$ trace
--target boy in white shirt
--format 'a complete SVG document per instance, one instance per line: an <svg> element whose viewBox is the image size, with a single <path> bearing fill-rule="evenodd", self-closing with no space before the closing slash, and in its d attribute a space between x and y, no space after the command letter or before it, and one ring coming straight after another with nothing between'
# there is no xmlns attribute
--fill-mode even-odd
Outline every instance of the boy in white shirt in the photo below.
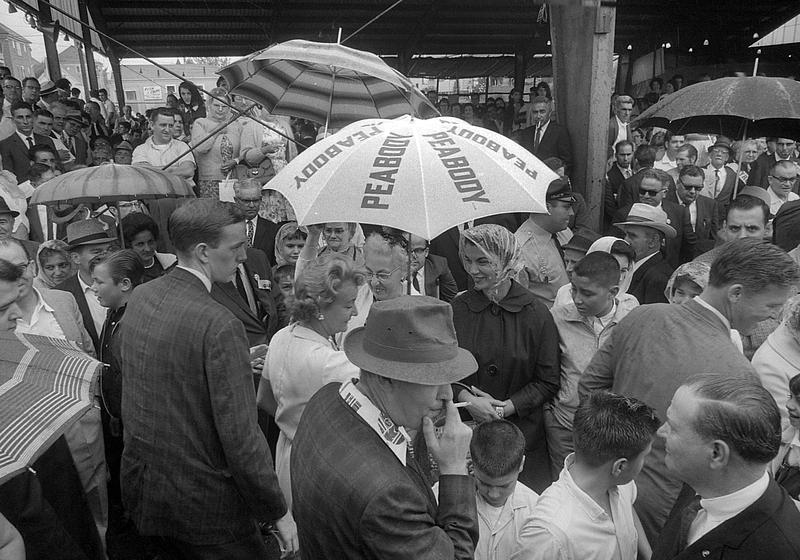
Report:
<svg viewBox="0 0 800 560"><path fill-rule="evenodd" d="M506 419L480 423L474 430L470 446L470 450L476 487L479 528L479 537L474 556L475 560L507 560L524 551L527 547L524 536L531 528L533 508L538 498L537 494L516 480L524 465L525 439L520 429Z"/></svg>
<svg viewBox="0 0 800 560"><path fill-rule="evenodd" d="M638 552L641 558L650 558L651 550L633 506L636 496L635 478L641 470L645 457L649 453L660 422L652 408L640 401L600 390L584 401L576 411L573 424L575 452L567 457L559 479L542 494L534 509L532 528L525 541L525 551L514 558L529 560L636 560Z"/></svg>

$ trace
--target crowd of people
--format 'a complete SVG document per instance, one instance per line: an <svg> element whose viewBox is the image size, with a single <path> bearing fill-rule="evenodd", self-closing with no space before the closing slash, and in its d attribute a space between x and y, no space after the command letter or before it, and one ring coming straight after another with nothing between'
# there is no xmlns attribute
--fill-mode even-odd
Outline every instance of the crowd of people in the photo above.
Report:
<svg viewBox="0 0 800 560"><path fill-rule="evenodd" d="M306 123L272 115L229 94L223 80L205 101L195 85L184 81L175 97L141 118L116 109L102 90L83 103L62 83L37 85L5 75L0 187L0 329L67 340L102 363L93 404L27 471L0 484L0 557L39 559L125 559L406 558L549 559L800 558L800 254L800 248L773 243L800 193L797 145L787 138L752 139L735 146L727 138L630 129L634 99L616 94L611 104L602 224L593 228L583 200L573 188L571 143L565 127L554 122L551 90L542 82L525 105L518 90L481 108L437 101L441 112L510 135L558 173L545 194L546 212L494 215L459 224L431 240L379 225L337 222L299 226L289 202L268 183L314 136ZM32 191L58 174L108 163L163 168L193 184L197 199L131 202L116 209L98 205L27 206Z"/></svg>

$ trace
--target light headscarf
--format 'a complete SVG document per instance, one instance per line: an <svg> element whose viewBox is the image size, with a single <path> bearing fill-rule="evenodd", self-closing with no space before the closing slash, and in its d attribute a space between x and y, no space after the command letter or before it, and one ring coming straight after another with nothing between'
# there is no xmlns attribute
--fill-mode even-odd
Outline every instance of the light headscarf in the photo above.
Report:
<svg viewBox="0 0 800 560"><path fill-rule="evenodd" d="M595 241L588 249L587 254L595 252L602 252L611 254L614 243L621 243L630 246L625 240L612 236L605 236ZM626 277L620 279L619 290L619 295L626 293L630 285L633 273L630 269L625 276ZM631 260L631 267L633 263Z"/></svg>
<svg viewBox="0 0 800 560"><path fill-rule="evenodd" d="M292 221L284 224L279 228L275 238L274 251L276 266L280 266L288 263L281 253L281 249L286 238L287 238L293 235L299 230L303 232L308 236L308 232L307 228L298 226L297 222Z"/></svg>
<svg viewBox="0 0 800 560"><path fill-rule="evenodd" d="M42 286L52 289L55 285L45 274L41 261L41 253L45 250L61 253L71 265L71 269L74 269L69 253L69 246L64 241L58 240L48 240L41 243L37 249L36 260L36 265L37 273L36 278Z"/></svg>
<svg viewBox="0 0 800 560"><path fill-rule="evenodd" d="M709 282L710 266L706 263L690 261L679 266L672 274L666 286L665 293L667 300L671 302L673 287L678 277L687 277L693 282L699 286L701 290L705 290Z"/></svg>
<svg viewBox="0 0 800 560"><path fill-rule="evenodd" d="M504 227L493 224L483 224L462 231L459 241L459 254L463 263L464 248L467 241L475 245L490 259L497 274L497 280L486 295L493 300L491 293L501 284L507 280L515 278L524 266L521 256L521 250L513 233Z"/></svg>

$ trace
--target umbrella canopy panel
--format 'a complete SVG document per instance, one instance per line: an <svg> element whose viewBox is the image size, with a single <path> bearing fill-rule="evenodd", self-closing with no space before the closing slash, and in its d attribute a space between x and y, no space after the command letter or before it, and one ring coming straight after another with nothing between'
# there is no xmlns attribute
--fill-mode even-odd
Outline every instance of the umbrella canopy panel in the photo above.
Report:
<svg viewBox="0 0 800 560"><path fill-rule="evenodd" d="M0 336L0 346L4 350L0 355L0 483L27 467L86 410L92 406L94 380L101 364L84 353L69 341L33 335L18 335L12 332L2 332Z"/></svg>
<svg viewBox="0 0 800 560"><path fill-rule="evenodd" d="M518 212L546 212L545 196L548 185L558 176L521 146L501 135L454 118L417 119L406 116L391 120L362 120L311 146L286 166L267 186L283 194L293 206L301 225L338 221L346 221L390 226L430 239L458 224L489 215Z"/></svg>
<svg viewBox="0 0 800 560"><path fill-rule="evenodd" d="M189 184L182 178L164 171L149 167L109 164L85 168L68 172L46 182L36 189L31 198L31 204L53 204L65 202L76 203L112 203L131 200L144 199L193 197L194 194Z"/></svg>
<svg viewBox="0 0 800 560"><path fill-rule="evenodd" d="M740 136L747 120L749 135L779 136L785 133L795 137L800 128L800 82L790 79L766 77L732 77L702 82L683 88L664 98L641 114L635 123L641 126L659 126L674 131L718 133L736 137Z"/></svg>
<svg viewBox="0 0 800 560"><path fill-rule="evenodd" d="M438 112L410 80L389 66L374 54L355 50L341 45L295 40L269 47L219 71L231 86L231 93L240 95L264 105L272 113L304 118L323 124L329 122L331 127L338 128L364 118L392 118L407 114L425 117L437 116Z"/></svg>

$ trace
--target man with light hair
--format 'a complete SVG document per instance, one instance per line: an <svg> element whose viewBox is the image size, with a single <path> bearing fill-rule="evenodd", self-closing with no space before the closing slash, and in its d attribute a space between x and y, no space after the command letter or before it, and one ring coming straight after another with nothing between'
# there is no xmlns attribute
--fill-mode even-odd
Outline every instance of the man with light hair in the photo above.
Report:
<svg viewBox="0 0 800 560"><path fill-rule="evenodd" d="M619 142L625 140L632 141L630 123L633 111L634 103L633 98L628 95L623 94L618 96L614 99L613 108L614 116L610 117L608 137L609 155L613 154L613 147Z"/></svg>

